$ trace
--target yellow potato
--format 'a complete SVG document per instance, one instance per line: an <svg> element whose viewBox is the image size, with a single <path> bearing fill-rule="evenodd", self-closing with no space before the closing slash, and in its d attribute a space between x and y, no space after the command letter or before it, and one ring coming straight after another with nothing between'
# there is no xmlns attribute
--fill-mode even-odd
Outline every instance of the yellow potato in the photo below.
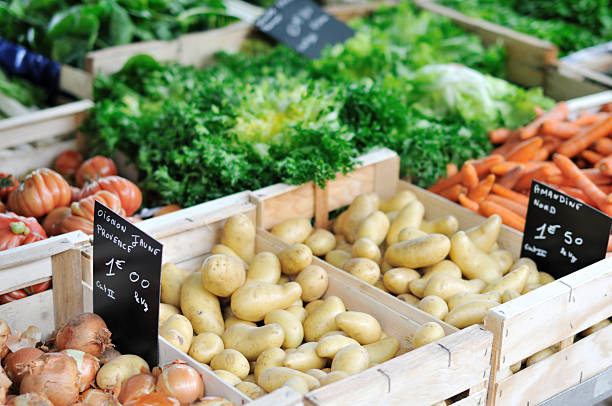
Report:
<svg viewBox="0 0 612 406"><path fill-rule="evenodd" d="M397 295L403 294L409 292L409 286L412 281L420 278L420 274L416 271L412 269L406 268L394 268L386 272L383 276L383 283L386 289L390 292Z"/></svg>
<svg viewBox="0 0 612 406"><path fill-rule="evenodd" d="M509 251L503 249L499 249L493 251L488 254L493 260L497 262L499 270L504 274L508 273L512 268L514 261L514 255Z"/></svg>
<svg viewBox="0 0 612 406"><path fill-rule="evenodd" d="M302 293L300 285L295 282L290 282L283 285L279 285L263 282L254 282L237 289L231 296L231 308L236 317L244 320L256 322L264 319L265 314L275 309L284 309L288 307L300 297Z"/></svg>
<svg viewBox="0 0 612 406"><path fill-rule="evenodd" d="M415 349L428 344L436 341L444 337L445 333L442 327L438 323L434 322L426 322L418 328L413 338L413 348Z"/></svg>
<svg viewBox="0 0 612 406"><path fill-rule="evenodd" d="M337 250L344 251L352 255L352 245L346 242L344 242L337 244L338 245L334 248Z"/></svg>
<svg viewBox="0 0 612 406"><path fill-rule="evenodd" d="M321 299L317 299L309 303L305 306L305 308L307 315L311 314L318 306L322 304L325 302Z"/></svg>
<svg viewBox="0 0 612 406"><path fill-rule="evenodd" d="M321 386L325 386L343 379L349 376L349 374L343 371L332 371L327 374L324 378L322 378L320 382Z"/></svg>
<svg viewBox="0 0 612 406"><path fill-rule="evenodd" d="M158 324L161 325L171 316L175 314L179 314L180 313L179 309L175 306L168 304L164 303L160 303Z"/></svg>
<svg viewBox="0 0 612 406"><path fill-rule="evenodd" d="M445 215L438 218L434 219L430 221L423 221L420 227L420 229L429 234L443 234L449 237L459 230L459 224L458 220L455 216L451 215Z"/></svg>
<svg viewBox="0 0 612 406"><path fill-rule="evenodd" d="M553 282L555 279L549 274L545 272L538 272L538 284L539 282L542 286L543 285Z"/></svg>
<svg viewBox="0 0 612 406"><path fill-rule="evenodd" d="M369 259L365 258L352 258L342 263L342 269L350 273L354 276L372 285L373 285L379 280L380 274L380 269L377 263Z"/></svg>
<svg viewBox="0 0 612 406"><path fill-rule="evenodd" d="M369 355L369 367L386 361L394 357L397 353L399 349L399 341L394 337L386 337L378 341L364 346Z"/></svg>
<svg viewBox="0 0 612 406"><path fill-rule="evenodd" d="M307 382L308 390L312 390L320 386L319 380L303 372L284 367L273 367L262 371L257 380L257 384L267 392L271 392L281 387L290 379L294 377L299 377Z"/></svg>
<svg viewBox="0 0 612 406"><path fill-rule="evenodd" d="M390 222L387 216L381 211L374 211L367 216L358 226L356 237L358 239L366 238L374 242L375 245L379 245L384 241L390 226Z"/></svg>
<svg viewBox="0 0 612 406"><path fill-rule="evenodd" d="M511 269L512 270L520 266L525 265L528 267L528 276L526 281L526 285L540 283L540 277L536 263L532 259L525 257L518 259L513 265Z"/></svg>
<svg viewBox="0 0 612 406"><path fill-rule="evenodd" d="M351 254L343 250L334 249L326 254L325 261L338 268L342 268L343 263L352 258Z"/></svg>
<svg viewBox="0 0 612 406"><path fill-rule="evenodd" d="M398 211L405 207L410 202L417 199L416 195L412 192L408 190L401 190L396 193L391 199L385 200L380 200L380 210L386 213L394 211Z"/></svg>
<svg viewBox="0 0 612 406"><path fill-rule="evenodd" d="M488 300L495 301L501 304L500 297L500 291L494 290L487 293L481 293L483 294L475 293L470 293L464 292L455 294L448 299L448 309L452 310L456 307L464 303L475 300Z"/></svg>
<svg viewBox="0 0 612 406"><path fill-rule="evenodd" d="M352 256L356 258L365 258L370 259L379 264L381 257L381 253L379 248L377 244L373 241L367 238L360 238L353 244L352 249Z"/></svg>
<svg viewBox="0 0 612 406"><path fill-rule="evenodd" d="M505 303L516 298L520 296L520 293L514 290L510 289L504 291L503 292L500 299L501 299L501 303Z"/></svg>
<svg viewBox="0 0 612 406"><path fill-rule="evenodd" d="M281 275L281 276L276 284L280 285L284 285L289 282L291 281L289 277L285 275Z"/></svg>
<svg viewBox="0 0 612 406"><path fill-rule="evenodd" d="M582 334L585 337L605 328L611 324L610 320L606 319L605 319L601 321L583 331Z"/></svg>
<svg viewBox="0 0 612 406"><path fill-rule="evenodd" d="M383 280L382 278L378 278L380 279L373 285L376 287L384 291L385 292L389 293L389 291L384 284Z"/></svg>
<svg viewBox="0 0 612 406"><path fill-rule="evenodd" d="M450 240L445 235L439 234L431 234L413 240L396 243L388 247L384 257L386 262L395 267L402 267L415 269L433 265L445 259L448 254L451 247Z"/></svg>
<svg viewBox="0 0 612 406"><path fill-rule="evenodd" d="M196 272L189 275L182 285L180 296L180 307L183 313L190 321L196 334L207 332L211 332L221 336L224 330L224 323L218 298L210 292L202 287L200 274Z"/></svg>
<svg viewBox="0 0 612 406"><path fill-rule="evenodd" d="M378 321L372 316L366 313L354 311L348 311L337 314L335 318L336 324L341 330L347 333L361 344L370 344L379 340L381 335L382 330Z"/></svg>
<svg viewBox="0 0 612 406"><path fill-rule="evenodd" d="M189 272L183 269L178 267L172 263L167 263L163 265L161 273L161 303L172 305L178 307L180 303L180 290L182 284L189 274Z"/></svg>
<svg viewBox="0 0 612 406"><path fill-rule="evenodd" d="M529 270L527 265L521 265L510 272L498 281L488 286L483 290L485 293L491 291L495 290L499 292L503 292L507 290L513 290L519 292L523 290L526 284L527 278L529 274Z"/></svg>
<svg viewBox="0 0 612 406"><path fill-rule="evenodd" d="M227 220L224 226L221 237L221 243L232 249L241 258L249 264L255 255L255 227L249 218L243 214L239 214L231 217Z"/></svg>
<svg viewBox="0 0 612 406"><path fill-rule="evenodd" d="M292 218L283 221L272 228L271 233L288 244L292 245L293 244L303 243L308 238L312 232L312 226L309 219L301 218Z"/></svg>
<svg viewBox="0 0 612 406"><path fill-rule="evenodd" d="M551 356L557 352L551 347L549 347L536 353L528 358L527 357L526 363L526 367L528 367L547 358Z"/></svg>
<svg viewBox="0 0 612 406"><path fill-rule="evenodd" d="M408 293L404 293L397 296L397 298L408 304L415 306L419 303L420 299L412 294Z"/></svg>
<svg viewBox="0 0 612 406"><path fill-rule="evenodd" d="M282 385L290 388L294 391L303 395L304 395L309 391L309 387L307 382L301 377L296 376L288 379L288 380Z"/></svg>
<svg viewBox="0 0 612 406"><path fill-rule="evenodd" d="M301 323L304 321L307 315L307 312L304 307L300 306L296 306L292 305L285 309L287 311L294 315L300 322Z"/></svg>
<svg viewBox="0 0 612 406"><path fill-rule="evenodd" d="M521 295L523 295L542 286L541 284L537 283L533 284L530 284L525 286L523 290L521 291Z"/></svg>
<svg viewBox="0 0 612 406"><path fill-rule="evenodd" d="M381 273L385 273L394 267L392 267L392 266L387 263L383 261L382 262L380 268L381 269Z"/></svg>
<svg viewBox="0 0 612 406"><path fill-rule="evenodd" d="M417 307L425 312L430 314L438 319L443 320L449 310L447 303L441 297L433 295L422 298Z"/></svg>
<svg viewBox="0 0 612 406"><path fill-rule="evenodd" d="M237 289L244 284L246 277L246 273L241 263L231 257L222 255L213 255L206 258L203 263L200 269L201 281L203 287L210 292L218 296L223 297L229 296Z"/></svg>
<svg viewBox="0 0 612 406"><path fill-rule="evenodd" d="M336 245L336 239L334 235L330 232L324 229L317 229L305 240L304 244L308 246L312 250L313 255L320 256L324 256L330 251L334 249Z"/></svg>
<svg viewBox="0 0 612 406"><path fill-rule="evenodd" d="M465 232L460 231L451 237L450 259L461 269L464 276L469 279L481 279L487 283L491 283L502 276L498 263L483 251L475 245Z"/></svg>
<svg viewBox="0 0 612 406"><path fill-rule="evenodd" d="M322 335L321 336L318 341L320 342L322 339L330 336L339 335L346 337L349 337L347 333L343 331L339 330L333 330L327 332Z"/></svg>
<svg viewBox="0 0 612 406"><path fill-rule="evenodd" d="M283 361L286 355L285 351L280 348L275 347L267 349L260 354L257 358L255 365L254 374L256 380L258 379L260 374L267 369L275 367L283 367Z"/></svg>
<svg viewBox="0 0 612 406"><path fill-rule="evenodd" d="M346 217L347 217L347 210L344 210L344 211L340 213L336 219L332 221L331 227L332 231L336 236L336 239L337 243L341 242L346 240L343 233L343 229Z"/></svg>
<svg viewBox="0 0 612 406"><path fill-rule="evenodd" d="M260 327L254 327L243 324L235 324L226 330L221 337L224 343L225 349L235 349L241 353L250 361L255 361L260 354L268 348L279 347L283 344L284 338L284 331L280 325L276 324L271 324Z"/></svg>
<svg viewBox="0 0 612 406"><path fill-rule="evenodd" d="M305 373L316 378L319 382L328 374L326 373L320 369L311 369L305 372Z"/></svg>
<svg viewBox="0 0 612 406"><path fill-rule="evenodd" d="M389 212L386 212L385 214L387 217L390 223L391 223L396 219L398 214L399 214L399 211L393 211Z"/></svg>
<svg viewBox="0 0 612 406"><path fill-rule="evenodd" d="M457 278L461 278L462 276L461 270L456 264L449 260L442 260L436 264L426 268L423 277L428 279L432 276L438 274L443 274L453 276Z"/></svg>
<svg viewBox="0 0 612 406"><path fill-rule="evenodd" d="M283 362L283 366L304 372L311 369L319 369L325 367L326 359L320 357L315 350L318 344L317 342L308 342L299 346L295 351L290 354L287 354Z"/></svg>
<svg viewBox="0 0 612 406"><path fill-rule="evenodd" d="M425 296L424 292L427 285L429 281L429 278L422 278L411 281L409 285L410 292L419 299Z"/></svg>
<svg viewBox="0 0 612 406"><path fill-rule="evenodd" d="M428 296L433 295L438 296L445 300L449 300L450 297L458 293L468 292L469 293L480 293L486 284L479 279L469 280L460 279L449 275L438 274L432 276L428 281L423 292L424 296Z"/></svg>
<svg viewBox="0 0 612 406"><path fill-rule="evenodd" d="M496 243L502 228L502 224L501 217L497 215L493 215L479 225L465 231L470 240L482 251L486 253L491 252Z"/></svg>
<svg viewBox="0 0 612 406"><path fill-rule="evenodd" d="M224 370L214 370L213 372L220 378L230 385L234 386L240 383L241 379L232 373L228 371Z"/></svg>
<svg viewBox="0 0 612 406"><path fill-rule="evenodd" d="M407 227L411 227L420 228L425 210L423 204L417 200L413 200L406 205L400 210L395 219L391 222L386 239L387 244L390 245L397 243L400 231Z"/></svg>
<svg viewBox="0 0 612 406"><path fill-rule="evenodd" d="M462 304L450 311L445 318L444 321L460 329L467 327L474 324L481 324L489 309L499 305L499 303L494 301L477 300Z"/></svg>
<svg viewBox="0 0 612 406"><path fill-rule="evenodd" d="M318 265L310 265L301 271L297 276L295 281L301 286L302 290L301 299L307 303L320 298L326 292L328 285L328 276L326 271Z"/></svg>
<svg viewBox="0 0 612 406"><path fill-rule="evenodd" d="M211 368L214 370L225 370L235 375L241 379L245 378L249 374L250 368L249 361L239 352L233 349L224 349L213 357L210 363Z"/></svg>
<svg viewBox="0 0 612 406"><path fill-rule="evenodd" d="M311 264L313 255L311 249L307 246L303 244L294 244L281 251L278 255L281 265L282 272L287 275L295 275Z"/></svg>
<svg viewBox="0 0 612 406"><path fill-rule="evenodd" d="M267 393L255 383L251 382L244 381L235 385L235 388L251 399L254 400L265 395Z"/></svg>
<svg viewBox="0 0 612 406"><path fill-rule="evenodd" d="M235 324L240 323L245 324L251 326L256 326L256 323L249 321L239 319L234 316L232 316L225 319L225 328L226 330L231 326Z"/></svg>
<svg viewBox="0 0 612 406"><path fill-rule="evenodd" d="M283 348L296 348L302 343L304 334L302 323L291 313L285 310L275 309L265 315L264 322L266 325L275 323L281 326L284 331L284 335Z"/></svg>
<svg viewBox="0 0 612 406"><path fill-rule="evenodd" d="M277 284L281 275L281 267L280 262L277 256L270 252L263 251L256 254L248 267L245 284L257 281Z"/></svg>
<svg viewBox="0 0 612 406"><path fill-rule="evenodd" d="M521 369L522 361L520 361L514 364L509 367L511 371L513 374L517 372Z"/></svg>
<svg viewBox="0 0 612 406"><path fill-rule="evenodd" d="M372 192L372 193L361 194L355 198L346 211L347 214L342 218L341 225L341 230L346 239L349 243L353 243L356 238L359 225L367 216L378 209L380 199L376 193Z"/></svg>
<svg viewBox="0 0 612 406"><path fill-rule="evenodd" d="M324 333L338 329L335 319L336 315L345 311L346 309L342 300L336 296L329 296L317 307L308 314L303 324L306 342L317 341Z"/></svg>
<svg viewBox="0 0 612 406"><path fill-rule="evenodd" d="M358 373L368 368L369 366L369 354L367 350L360 345L353 344L342 348L333 358L331 366L331 371L343 371L350 375Z"/></svg>
<svg viewBox="0 0 612 406"><path fill-rule="evenodd" d="M149 367L146 361L137 355L126 354L128 355L121 355L104 364L99 370L96 376L96 382L98 387L103 390L113 390L121 387L122 383L131 377L137 374L150 372ZM48 379L47 384L51 384L54 382Z"/></svg>
<svg viewBox="0 0 612 406"><path fill-rule="evenodd" d="M189 355L197 361L201 363L206 364L210 362L214 356L224 350L224 345L222 339L214 333L207 332L199 334L193 338L189 351Z"/></svg>
<svg viewBox="0 0 612 406"><path fill-rule="evenodd" d="M245 269L249 267L246 261L242 259L239 255L230 248L227 246L223 244L216 244L211 251L212 256L213 255L224 255L228 256L237 260L242 264Z"/></svg>
<svg viewBox="0 0 612 406"><path fill-rule="evenodd" d="M358 344L360 343L353 338L338 334L334 334L323 337L318 341L316 348L316 352L320 357L333 358L339 350L349 345Z"/></svg>
<svg viewBox="0 0 612 406"><path fill-rule="evenodd" d="M399 234L397 240L397 242L401 242L413 240L427 235L429 234L417 228L412 226L410 226L402 229Z"/></svg>
<svg viewBox="0 0 612 406"><path fill-rule="evenodd" d="M189 351L193 337L193 330L190 322L184 315L176 314L169 317L159 328L159 335L166 339L173 345L182 351L186 353Z"/></svg>

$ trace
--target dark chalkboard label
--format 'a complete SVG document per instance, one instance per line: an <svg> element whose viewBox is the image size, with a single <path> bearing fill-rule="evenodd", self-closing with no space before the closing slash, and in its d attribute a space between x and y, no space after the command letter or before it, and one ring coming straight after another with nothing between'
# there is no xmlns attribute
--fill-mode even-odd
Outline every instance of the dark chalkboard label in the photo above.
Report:
<svg viewBox="0 0 612 406"><path fill-rule="evenodd" d="M553 277L558 278L562 277L591 264L605 258L612 220L609 216L590 206L540 182L532 181L531 190L521 251L521 256L532 258L537 264L539 270L550 273Z"/></svg>
<svg viewBox="0 0 612 406"><path fill-rule="evenodd" d="M300 53L314 59L320 57L322 51L326 45L332 45L343 42L347 39L355 35L354 31L342 22L327 13L320 7L310 0L278 0L273 6L269 8L254 23L260 30Z"/></svg>
<svg viewBox="0 0 612 406"><path fill-rule="evenodd" d="M93 311L103 318L112 334L112 340L118 350L123 354L133 354L141 356L152 366L158 365L158 327L162 250L163 245L102 204L96 201L95 206L93 259L94 257L93 285Z"/></svg>

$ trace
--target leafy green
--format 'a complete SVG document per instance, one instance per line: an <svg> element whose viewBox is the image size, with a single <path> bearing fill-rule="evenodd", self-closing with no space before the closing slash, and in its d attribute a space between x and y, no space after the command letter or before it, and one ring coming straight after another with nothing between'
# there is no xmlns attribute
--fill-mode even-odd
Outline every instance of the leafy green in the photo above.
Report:
<svg viewBox="0 0 612 406"><path fill-rule="evenodd" d="M5 75L1 68L0 71L0 93L5 97L9 97L15 100L25 107L30 107L34 106L43 107L46 101L47 96L44 90L23 79L15 77L10 78ZM3 110L0 106L0 118L5 118L9 116L9 112Z"/></svg>

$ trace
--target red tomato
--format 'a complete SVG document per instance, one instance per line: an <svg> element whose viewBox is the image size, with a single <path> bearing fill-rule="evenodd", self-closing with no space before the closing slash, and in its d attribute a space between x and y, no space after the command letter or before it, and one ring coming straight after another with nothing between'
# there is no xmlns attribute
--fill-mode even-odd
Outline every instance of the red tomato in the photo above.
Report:
<svg viewBox="0 0 612 406"><path fill-rule="evenodd" d="M75 150L68 149L62 152L56 159L54 165L54 169L64 177L70 177L75 176L76 172L83 162L83 157L81 153Z"/></svg>
<svg viewBox="0 0 612 406"><path fill-rule="evenodd" d="M72 203L70 209L70 214L61 218L59 225L59 232L65 233L77 230L81 230L87 234L93 234L93 225L95 201L98 201L117 213L122 216L126 214L122 207L120 198L115 194L105 190L101 190L90 196L84 197L80 201Z"/></svg>
<svg viewBox="0 0 612 406"><path fill-rule="evenodd" d="M101 156L96 156L85 161L78 169L76 173L76 186L83 187L86 183L95 181L98 179L103 177L117 175L117 169L114 163L111 159Z"/></svg>
<svg viewBox="0 0 612 406"><path fill-rule="evenodd" d="M47 168L42 168L34 171L27 175L22 184L10 194L8 201L8 209L20 215L35 217L40 217L50 212L57 207L66 206L70 203L72 192L66 180L59 173Z"/></svg>
<svg viewBox="0 0 612 406"><path fill-rule="evenodd" d="M7 197L10 193L18 187L19 183L13 175L6 174L4 173L0 173L0 199Z"/></svg>
<svg viewBox="0 0 612 406"><path fill-rule="evenodd" d="M1 295L0 296L0 303L4 304L12 302L17 300L22 299L28 296L27 292L23 289L18 289L18 290Z"/></svg>
<svg viewBox="0 0 612 406"><path fill-rule="evenodd" d="M33 285L23 289L29 295L33 295L48 290L51 286L51 280L47 280L49 281L42 282L38 284Z"/></svg>
<svg viewBox="0 0 612 406"><path fill-rule="evenodd" d="M124 178L117 176L107 176L87 185L83 188L81 196L83 198L91 195L101 190L105 190L115 194L121 199L121 204L127 216L130 216L138 210L142 203L142 195L140 189L132 182Z"/></svg>
<svg viewBox="0 0 612 406"><path fill-rule="evenodd" d="M2 201L0 199L0 213L2 213L6 212L6 207Z"/></svg>
<svg viewBox="0 0 612 406"><path fill-rule="evenodd" d="M35 218L30 217L28 218L19 216L13 213L2 213L0 216L0 251L20 246L47 238L46 234L44 230Z"/></svg>

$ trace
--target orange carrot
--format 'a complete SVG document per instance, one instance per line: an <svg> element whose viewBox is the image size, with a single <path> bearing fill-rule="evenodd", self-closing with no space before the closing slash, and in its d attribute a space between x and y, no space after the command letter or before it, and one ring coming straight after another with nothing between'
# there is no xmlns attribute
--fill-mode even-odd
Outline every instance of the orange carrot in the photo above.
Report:
<svg viewBox="0 0 612 406"><path fill-rule="evenodd" d="M581 189L586 195L594 201L599 208L603 210L609 205L607 195L600 189L566 156L559 154L555 154L553 158L554 162L564 175L571 179L577 187Z"/></svg>
<svg viewBox="0 0 612 406"><path fill-rule="evenodd" d="M525 166L519 165L508 172L500 178L497 182L500 185L509 189L512 189L525 172Z"/></svg>
<svg viewBox="0 0 612 406"><path fill-rule="evenodd" d="M573 187L575 186L573 182L565 176L563 175L554 175L546 178L544 182L548 184L553 185L559 187L564 186Z"/></svg>
<svg viewBox="0 0 612 406"><path fill-rule="evenodd" d="M604 193L608 194L612 193L612 185L598 185L598 186Z"/></svg>
<svg viewBox="0 0 612 406"><path fill-rule="evenodd" d="M521 204L506 198L493 194L488 196L485 200L493 202L498 204L512 211L523 218L526 217L527 210L527 206Z"/></svg>
<svg viewBox="0 0 612 406"><path fill-rule="evenodd" d="M462 167L461 171L462 177L462 184L467 187L470 191L476 188L479 182L479 178L475 168L472 163L466 161Z"/></svg>
<svg viewBox="0 0 612 406"><path fill-rule="evenodd" d="M491 154L498 154L504 156L520 143L520 141L510 141L510 140L505 143L491 151Z"/></svg>
<svg viewBox="0 0 612 406"><path fill-rule="evenodd" d="M542 137L544 142L543 143L542 148L546 149L549 153L549 154L555 152L560 145L562 144L563 140L557 137L550 135L546 135Z"/></svg>
<svg viewBox="0 0 612 406"><path fill-rule="evenodd" d="M588 162L594 165L599 161L604 158L602 155L596 152L589 150L585 150L581 152L580 156Z"/></svg>
<svg viewBox="0 0 612 406"><path fill-rule="evenodd" d="M550 153L547 149L542 147L537 151L535 156L533 157L533 161L540 161L538 162L544 161L547 159L550 154Z"/></svg>
<svg viewBox="0 0 612 406"><path fill-rule="evenodd" d="M428 190L434 193L438 193L452 186L461 182L462 178L461 171L456 174L448 177L442 177L433 185L428 188Z"/></svg>
<svg viewBox="0 0 612 406"><path fill-rule="evenodd" d="M582 201L587 204L592 205L590 206L595 206L595 202L579 188L566 186L562 186L557 189L569 195L570 196Z"/></svg>
<svg viewBox="0 0 612 406"><path fill-rule="evenodd" d="M604 138L598 139L593 145L596 152L597 152L605 156L612 155L612 139L606 137Z"/></svg>
<svg viewBox="0 0 612 406"><path fill-rule="evenodd" d="M458 173L458 166L453 163L448 163L446 166L446 177L454 175L457 173Z"/></svg>
<svg viewBox="0 0 612 406"><path fill-rule="evenodd" d="M510 136L511 136L512 132L510 129L506 128L498 128L500 129L496 129L489 132L489 139L492 144L500 144L506 142Z"/></svg>
<svg viewBox="0 0 612 406"><path fill-rule="evenodd" d="M469 198L477 203L479 203L486 198L486 197L490 192L494 183L496 178L494 174L490 174L476 186L477 187L471 190L468 195Z"/></svg>
<svg viewBox="0 0 612 406"><path fill-rule="evenodd" d="M564 139L570 138L580 132L581 128L580 126L570 122L548 120L542 123L541 132L544 134L548 134Z"/></svg>
<svg viewBox="0 0 612 406"><path fill-rule="evenodd" d="M515 185L515 189L523 190L531 188L531 184L533 180L538 180L543 182L549 177L562 174L555 165L549 163L545 163L540 167L536 169L526 172L519 180Z"/></svg>
<svg viewBox="0 0 612 406"><path fill-rule="evenodd" d="M546 112L529 124L524 127L520 129L520 136L523 140L531 138L537 135L541 125L546 121L553 120L562 121L566 119L568 110L567 104L564 102L560 102L554 107L550 111Z"/></svg>
<svg viewBox="0 0 612 406"><path fill-rule="evenodd" d="M586 169L582 169L582 171L594 184L599 185L607 185L612 183L612 177L603 173L597 168L590 168Z"/></svg>
<svg viewBox="0 0 612 406"><path fill-rule="evenodd" d="M496 154L491 154L488 156L471 162L475 169L479 177L489 173L490 169L497 164L504 161L504 157L500 155Z"/></svg>
<svg viewBox="0 0 612 406"><path fill-rule="evenodd" d="M581 126L586 126L594 124L598 122L602 119L605 118L605 114L598 113L594 114L586 113L588 112L583 112L578 118L578 119L573 122L573 124Z"/></svg>
<svg viewBox="0 0 612 406"><path fill-rule="evenodd" d="M485 200L479 204L479 210L486 218L494 214L498 214L501 218L503 223L508 226L516 229L520 231L524 231L525 224L525 220L523 218L512 211L494 202Z"/></svg>
<svg viewBox="0 0 612 406"><path fill-rule="evenodd" d="M463 194L467 193L467 188L460 184L457 184L453 186L440 192L439 194L443 197L449 200L454 201L458 201L458 196L463 193Z"/></svg>
<svg viewBox="0 0 612 406"><path fill-rule="evenodd" d="M540 117L544 114L544 110L540 107L536 105L534 108L536 114L536 118Z"/></svg>
<svg viewBox="0 0 612 406"><path fill-rule="evenodd" d="M479 209L478 203L477 203L470 199L464 194L459 194L458 199L461 205L466 208L476 213L478 213L478 209Z"/></svg>
<svg viewBox="0 0 612 406"><path fill-rule="evenodd" d="M498 195L520 203L528 206L529 198L521 193L518 193L512 190L495 183L492 188L492 192Z"/></svg>
<svg viewBox="0 0 612 406"><path fill-rule="evenodd" d="M519 166L524 168L525 170L529 170L536 169L543 164L540 162L517 162L508 161L497 164L491 168L490 172L496 175L504 175Z"/></svg>
<svg viewBox="0 0 612 406"><path fill-rule="evenodd" d="M526 162L533 159L536 154L538 149L542 146L544 140L540 137L536 137L524 141L520 143L505 155L505 159L508 161Z"/></svg>
<svg viewBox="0 0 612 406"><path fill-rule="evenodd" d="M571 158L590 146L592 144L598 139L606 136L612 132L612 115L608 115L607 118L591 127L587 127L577 135L563 142L556 152L558 153Z"/></svg>

